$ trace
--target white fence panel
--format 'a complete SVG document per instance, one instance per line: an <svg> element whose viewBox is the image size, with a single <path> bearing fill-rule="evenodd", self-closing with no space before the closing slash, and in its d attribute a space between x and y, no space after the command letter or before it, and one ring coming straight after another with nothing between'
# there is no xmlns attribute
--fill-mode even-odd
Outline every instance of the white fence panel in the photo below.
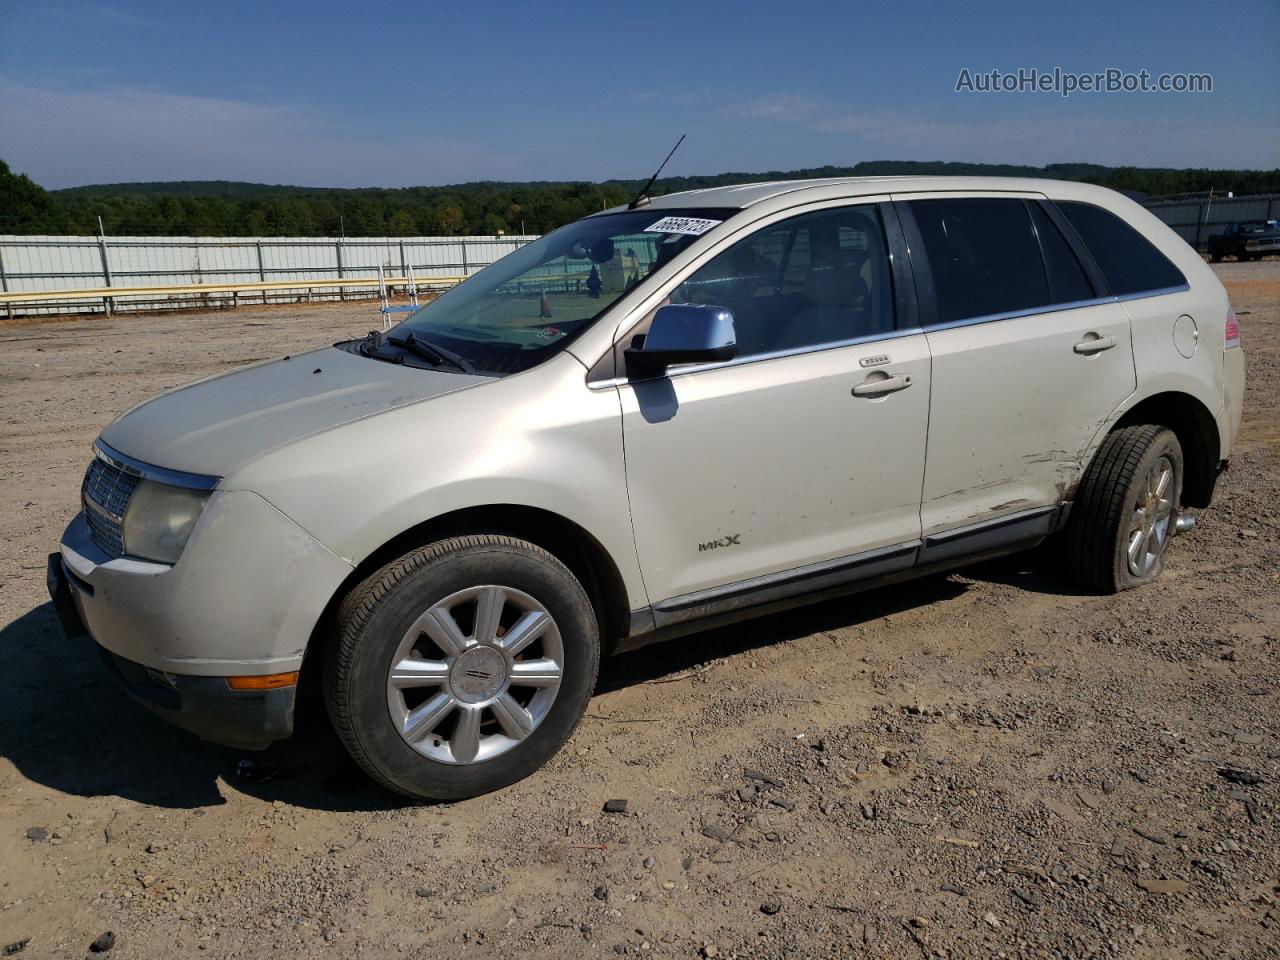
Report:
<svg viewBox="0 0 1280 960"><path fill-rule="evenodd" d="M221 283L281 282L376 277L379 266L388 276L397 276L410 267L419 279L466 276L533 240L534 236L490 237L262 238L23 236L0 236L0 287L4 293ZM100 297L95 301L9 307L12 314L80 312L105 308ZM143 300L114 299L115 310L191 306L190 298ZM316 298L339 297L339 289L314 292Z"/></svg>

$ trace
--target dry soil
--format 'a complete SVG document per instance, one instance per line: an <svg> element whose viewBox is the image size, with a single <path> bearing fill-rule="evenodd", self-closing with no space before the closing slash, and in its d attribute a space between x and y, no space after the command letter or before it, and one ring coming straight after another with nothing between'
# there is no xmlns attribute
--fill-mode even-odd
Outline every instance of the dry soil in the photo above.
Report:
<svg viewBox="0 0 1280 960"><path fill-rule="evenodd" d="M201 743L142 713L107 678L89 641L62 638L44 591L45 558L73 513L91 439L112 417L161 388L366 331L377 314L369 304L67 319L0 325L0 944L25 944L25 957L80 957L105 930L115 934L112 958L483 957L1255 957L1280 955L1280 410L1280 262L1219 265L1241 319L1250 369L1245 428L1215 503L1173 547L1168 570L1157 584L1115 597L1085 595L1060 576L1044 551L699 635L606 662L587 716L569 746L540 773L501 793L454 805L408 805L370 785L344 756L320 714L307 714L296 739L252 756ZM602 813L607 799L627 799L627 814ZM1231 782L1223 769L1251 771L1257 783Z"/></svg>

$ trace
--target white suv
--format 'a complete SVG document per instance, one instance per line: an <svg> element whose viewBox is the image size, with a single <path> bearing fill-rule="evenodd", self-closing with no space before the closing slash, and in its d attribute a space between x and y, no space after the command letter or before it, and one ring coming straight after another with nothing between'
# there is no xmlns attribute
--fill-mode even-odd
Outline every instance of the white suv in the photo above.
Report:
<svg viewBox="0 0 1280 960"><path fill-rule="evenodd" d="M413 797L457 799L501 787L536 770L569 738L594 688L599 656L792 605L1031 547L1055 533L1071 572L1089 588L1108 593L1155 579L1186 507L1207 507L1240 421L1245 364L1224 287L1195 252L1141 207L1113 192L1081 184L1004 179L870 178L747 185L670 195L589 217L531 243L446 293L391 331L200 381L134 408L103 431L83 486L83 507L50 560L50 588L69 634L89 632L132 692L160 714L213 741L259 747L290 734L298 683L321 686L334 725L357 761L380 783Z"/></svg>

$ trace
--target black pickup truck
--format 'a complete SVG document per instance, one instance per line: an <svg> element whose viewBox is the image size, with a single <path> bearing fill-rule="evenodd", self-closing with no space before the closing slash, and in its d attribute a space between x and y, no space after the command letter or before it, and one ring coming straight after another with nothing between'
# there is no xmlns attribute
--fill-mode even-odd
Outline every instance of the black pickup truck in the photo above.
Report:
<svg viewBox="0 0 1280 960"><path fill-rule="evenodd" d="M1269 254L1280 254L1280 221L1272 219L1229 223L1224 232L1210 237L1208 243L1210 259L1217 263L1227 256L1234 256L1240 260L1258 259Z"/></svg>

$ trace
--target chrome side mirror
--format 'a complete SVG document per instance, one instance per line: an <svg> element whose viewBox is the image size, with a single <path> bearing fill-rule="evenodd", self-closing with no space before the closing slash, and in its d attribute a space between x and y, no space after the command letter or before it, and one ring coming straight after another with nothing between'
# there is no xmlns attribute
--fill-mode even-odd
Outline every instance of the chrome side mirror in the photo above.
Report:
<svg viewBox="0 0 1280 960"><path fill-rule="evenodd" d="M628 370L649 376L661 374L670 366L676 364L718 362L731 359L737 355L736 335L732 313L723 307L704 305L666 305L657 311L643 342L626 350L625 354Z"/></svg>

